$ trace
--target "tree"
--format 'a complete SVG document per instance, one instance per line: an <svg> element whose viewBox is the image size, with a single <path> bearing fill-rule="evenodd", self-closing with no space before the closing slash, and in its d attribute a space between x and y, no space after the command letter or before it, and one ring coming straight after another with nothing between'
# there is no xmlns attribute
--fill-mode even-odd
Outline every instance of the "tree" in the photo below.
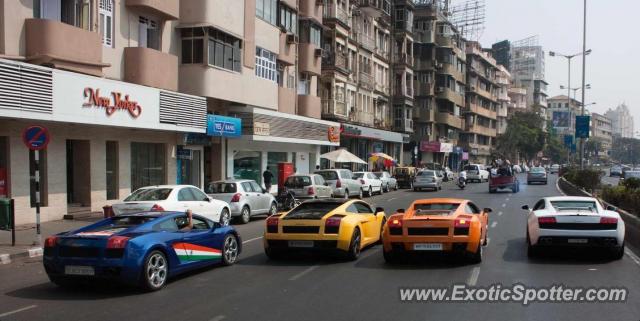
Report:
<svg viewBox="0 0 640 321"><path fill-rule="evenodd" d="M627 138L615 137L612 148L612 155L611 155L613 159L625 164L632 164L635 166L640 160L640 140L632 138Z"/></svg>
<svg viewBox="0 0 640 321"><path fill-rule="evenodd" d="M563 143L558 136L549 135L544 150L544 154L554 163L560 164L566 161L568 156L568 152L566 148Z"/></svg>
<svg viewBox="0 0 640 321"><path fill-rule="evenodd" d="M497 140L497 152L508 158L515 159L518 153L526 159L524 160L530 160L535 158L537 153L542 150L545 144L546 136L542 128L545 123L544 118L534 111L521 111L515 113L509 118L506 131Z"/></svg>

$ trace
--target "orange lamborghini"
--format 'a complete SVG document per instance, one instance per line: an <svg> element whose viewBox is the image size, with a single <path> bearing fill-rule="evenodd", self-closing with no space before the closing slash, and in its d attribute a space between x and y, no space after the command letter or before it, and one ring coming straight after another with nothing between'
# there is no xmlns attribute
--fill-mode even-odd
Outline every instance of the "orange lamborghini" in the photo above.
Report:
<svg viewBox="0 0 640 321"><path fill-rule="evenodd" d="M386 262L395 262L404 254L429 251L458 253L465 255L473 263L478 263L482 261L482 247L487 244L488 213L492 212L490 208L481 209L469 200L445 198L415 200L407 210L399 209L396 213L389 217L383 231L383 252Z"/></svg>

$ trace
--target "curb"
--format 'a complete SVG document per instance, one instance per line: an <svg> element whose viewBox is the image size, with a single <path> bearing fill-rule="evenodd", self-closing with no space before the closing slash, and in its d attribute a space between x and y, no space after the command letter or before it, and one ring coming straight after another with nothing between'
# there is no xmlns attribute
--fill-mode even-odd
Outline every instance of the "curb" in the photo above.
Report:
<svg viewBox="0 0 640 321"><path fill-rule="evenodd" d="M31 248L21 252L10 254L0 254L0 265L10 264L14 260L16 260L22 258L28 257L30 258L39 257L43 255L43 249L40 247L34 247L36 248Z"/></svg>

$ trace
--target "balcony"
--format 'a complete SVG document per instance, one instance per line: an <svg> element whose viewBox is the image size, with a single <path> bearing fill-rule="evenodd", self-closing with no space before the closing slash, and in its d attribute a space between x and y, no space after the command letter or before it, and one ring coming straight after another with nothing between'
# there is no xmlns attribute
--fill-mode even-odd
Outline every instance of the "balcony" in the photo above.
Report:
<svg viewBox="0 0 640 321"><path fill-rule="evenodd" d="M466 79L464 74L458 70L457 69L453 64L449 63L439 63L438 68L438 72L443 74L447 74L452 76L457 80L461 82L466 82Z"/></svg>
<svg viewBox="0 0 640 321"><path fill-rule="evenodd" d="M436 44L441 47L446 47L450 48L454 47L454 42L451 36L447 36L442 34L436 34L435 39Z"/></svg>
<svg viewBox="0 0 640 321"><path fill-rule="evenodd" d="M419 57L415 59L414 70L417 71L432 71L436 69L435 60L431 59L420 59Z"/></svg>
<svg viewBox="0 0 640 321"><path fill-rule="evenodd" d="M414 30L413 36L414 38L414 42L419 43L434 43L435 41L435 34L434 30Z"/></svg>
<svg viewBox="0 0 640 321"><path fill-rule="evenodd" d="M390 15L391 5L388 0L361 0L359 5L360 9L368 15L375 17L380 17L384 15Z"/></svg>
<svg viewBox="0 0 640 321"><path fill-rule="evenodd" d="M379 129L388 130L393 130L393 123L389 122L387 117L378 115L374 115L374 127Z"/></svg>
<svg viewBox="0 0 640 321"><path fill-rule="evenodd" d="M166 20L179 20L179 0L126 0L126 6L128 7L139 8L143 12L147 12L153 15L162 17Z"/></svg>
<svg viewBox="0 0 640 321"><path fill-rule="evenodd" d="M298 115L317 119L321 119L321 101L320 97L309 95L298 95Z"/></svg>
<svg viewBox="0 0 640 321"><path fill-rule="evenodd" d="M347 55L341 52L333 52L324 56L322 60L322 70L336 70L346 74L352 73L349 68Z"/></svg>
<svg viewBox="0 0 640 321"><path fill-rule="evenodd" d="M321 49L310 43L299 43L299 67L301 72L305 72L317 75L321 75Z"/></svg>
<svg viewBox="0 0 640 321"><path fill-rule="evenodd" d="M495 128L491 128L482 126L475 124L466 124L465 129L466 132L492 137L496 137L497 131Z"/></svg>
<svg viewBox="0 0 640 321"><path fill-rule="evenodd" d="M486 90L480 88L474 85L470 85L469 90L470 88L470 91L484 98L493 102L497 102L497 96Z"/></svg>
<svg viewBox="0 0 640 321"><path fill-rule="evenodd" d="M467 146L470 151L470 154L474 156L479 156L477 155L484 156L489 156L491 153L491 146L489 145L484 145L476 143L466 143L465 145Z"/></svg>
<svg viewBox="0 0 640 321"><path fill-rule="evenodd" d="M367 90L373 90L374 88L374 82L373 77L369 74L360 71L359 76L359 85L363 88Z"/></svg>
<svg viewBox="0 0 640 321"><path fill-rule="evenodd" d="M288 6L293 9L297 9L297 0L280 0L280 2Z"/></svg>
<svg viewBox="0 0 640 321"><path fill-rule="evenodd" d="M102 62L102 46L100 34L76 27L59 21L43 19L25 19L26 49L26 61L35 64L45 64L57 68L98 76L102 76L102 68L110 65Z"/></svg>
<svg viewBox="0 0 640 321"><path fill-rule="evenodd" d="M436 90L436 94L438 99L442 99L450 101L459 106L464 106L464 100L465 102L464 96L457 93L445 87L437 87Z"/></svg>
<svg viewBox="0 0 640 321"><path fill-rule="evenodd" d="M342 120L347 120L348 116L346 104L344 101L340 101L335 99L322 99L322 118Z"/></svg>
<svg viewBox="0 0 640 321"><path fill-rule="evenodd" d="M126 47L124 50L124 80L129 82L151 87L159 88L174 91L178 91L178 57L174 55L166 53L153 49L141 47Z"/></svg>
<svg viewBox="0 0 640 321"><path fill-rule="evenodd" d="M496 120L497 115L496 111L493 111L489 109L483 107L475 103L471 102L467 102L467 111L484 117Z"/></svg>
<svg viewBox="0 0 640 321"><path fill-rule="evenodd" d="M375 83L374 90L380 92L386 95L390 94L389 93L389 87L382 83L376 81Z"/></svg>
<svg viewBox="0 0 640 321"><path fill-rule="evenodd" d="M433 83L425 83L417 81L413 84L415 85L415 96L433 96L434 94L434 88Z"/></svg>
<svg viewBox="0 0 640 321"><path fill-rule="evenodd" d="M413 133L413 120L411 119L407 119L401 118L403 119L395 119L394 124L394 131L397 131L407 133Z"/></svg>
<svg viewBox="0 0 640 321"><path fill-rule="evenodd" d="M413 68L413 65L414 61L413 56L410 55L406 53L396 53L394 56L394 64L408 66L409 68Z"/></svg>
<svg viewBox="0 0 640 321"><path fill-rule="evenodd" d="M353 111L349 113L349 118L348 116L349 121L366 126L373 126L374 124L374 117L373 113L364 112L360 111Z"/></svg>
<svg viewBox="0 0 640 321"><path fill-rule="evenodd" d="M287 65L294 65L296 60L296 49L295 36L291 34L284 33L280 33L279 44L279 49L278 60Z"/></svg>
<svg viewBox="0 0 640 321"><path fill-rule="evenodd" d="M459 117L449 113L445 112L438 112L436 115L436 122L440 124L445 124L451 127L462 129L462 119Z"/></svg>
<svg viewBox="0 0 640 321"><path fill-rule="evenodd" d="M290 88L282 87L278 86L278 111L290 114L295 114L296 112L295 110L297 95L294 89Z"/></svg>
<svg viewBox="0 0 640 321"><path fill-rule="evenodd" d="M382 48L378 46L375 46L375 51L374 49L375 54L379 56L381 58L386 61L389 61L390 57L389 52L386 48Z"/></svg>
<svg viewBox="0 0 640 321"><path fill-rule="evenodd" d="M299 16L308 19L314 20L321 25L323 21L323 7L321 1L311 0L305 1L299 1Z"/></svg>
<svg viewBox="0 0 640 321"><path fill-rule="evenodd" d="M434 109L430 108L415 108L413 109L414 113L414 119L418 122L433 122L435 119L435 114Z"/></svg>
<svg viewBox="0 0 640 321"><path fill-rule="evenodd" d="M376 48L375 39L369 35L366 34L361 32L357 32L357 42L364 48L368 50L373 52Z"/></svg>
<svg viewBox="0 0 640 321"><path fill-rule="evenodd" d="M337 21L349 29L352 25L351 17L345 9L341 8L330 3L329 5L324 8L323 16L324 22L333 20Z"/></svg>

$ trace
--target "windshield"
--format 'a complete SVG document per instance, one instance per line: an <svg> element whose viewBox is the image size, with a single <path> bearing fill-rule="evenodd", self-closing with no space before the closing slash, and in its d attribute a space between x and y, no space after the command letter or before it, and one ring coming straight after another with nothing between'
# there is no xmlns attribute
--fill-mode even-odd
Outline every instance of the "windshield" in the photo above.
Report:
<svg viewBox="0 0 640 321"><path fill-rule="evenodd" d="M597 209L596 202L587 200L584 201L580 200L570 200L568 201L552 201L551 204L555 209L559 211L566 210L573 210L580 209L593 211L593 210Z"/></svg>
<svg viewBox="0 0 640 321"><path fill-rule="evenodd" d="M288 177L284 184L285 187L292 188L300 188L312 185L310 176L291 176L289 177Z"/></svg>
<svg viewBox="0 0 640 321"><path fill-rule="evenodd" d="M336 208L341 205L340 203L326 202L307 202L301 204L295 208L286 215L284 219L319 219L328 213Z"/></svg>
<svg viewBox="0 0 640 321"><path fill-rule="evenodd" d="M124 200L125 202L130 201L153 201L166 200L170 194L173 188L146 188L144 189L139 189L134 192L130 195Z"/></svg>
<svg viewBox="0 0 640 321"><path fill-rule="evenodd" d="M339 180L337 172L333 171L318 171L314 173L321 175L324 179L325 180Z"/></svg>
<svg viewBox="0 0 640 321"><path fill-rule="evenodd" d="M362 178L364 175L364 173L354 173L353 176L354 179Z"/></svg>
<svg viewBox="0 0 640 321"><path fill-rule="evenodd" d="M205 192L210 194L229 193L236 193L237 189L236 183L215 182L217 183L210 183Z"/></svg>
<svg viewBox="0 0 640 321"><path fill-rule="evenodd" d="M531 173L544 173L545 171L545 169L540 167L536 167L531 169Z"/></svg>

